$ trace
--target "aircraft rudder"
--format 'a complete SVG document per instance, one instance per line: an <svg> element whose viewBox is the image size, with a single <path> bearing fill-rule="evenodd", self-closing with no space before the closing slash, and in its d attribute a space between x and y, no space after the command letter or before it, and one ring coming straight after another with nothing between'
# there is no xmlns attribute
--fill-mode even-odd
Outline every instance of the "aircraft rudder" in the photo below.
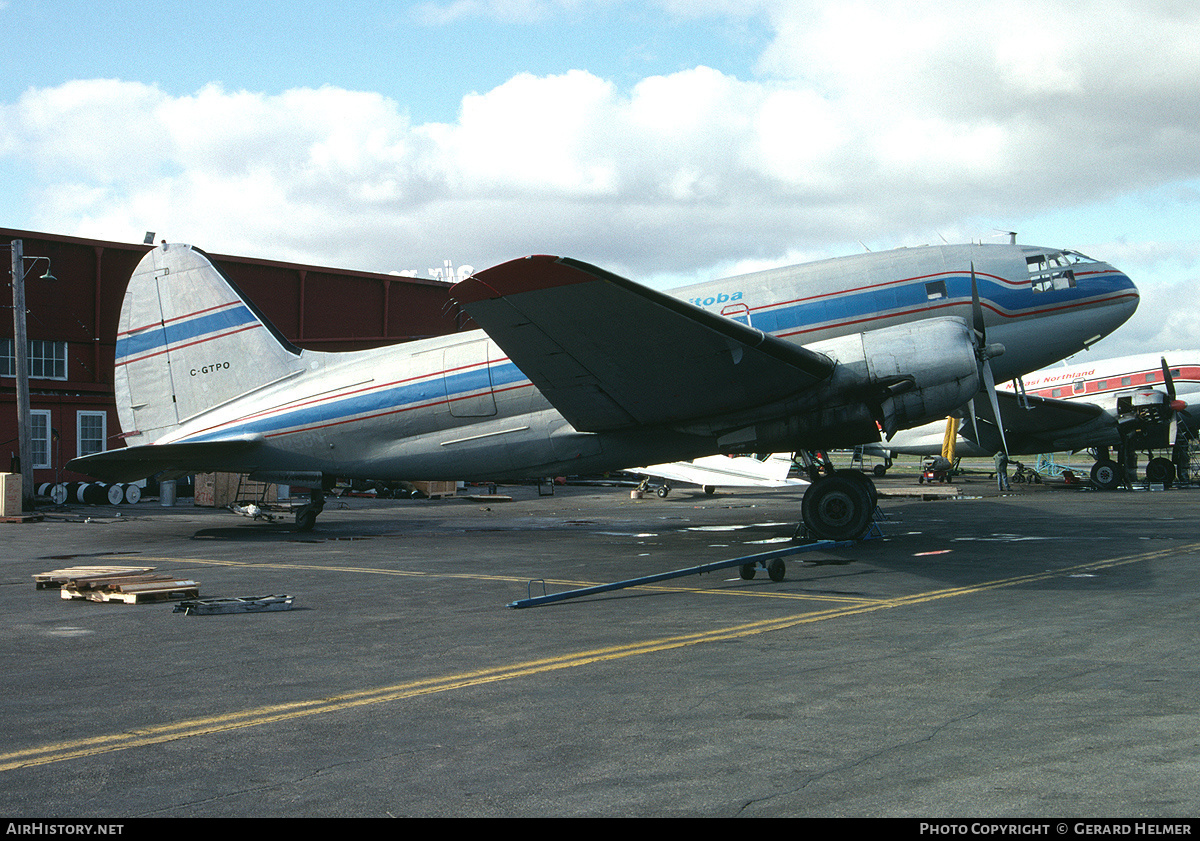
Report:
<svg viewBox="0 0 1200 841"><path fill-rule="evenodd" d="M184 244L165 243L144 256L132 276L123 303L114 361L118 411L129 444L148 443L189 418L299 369L300 353L236 287L230 278L200 250Z"/></svg>

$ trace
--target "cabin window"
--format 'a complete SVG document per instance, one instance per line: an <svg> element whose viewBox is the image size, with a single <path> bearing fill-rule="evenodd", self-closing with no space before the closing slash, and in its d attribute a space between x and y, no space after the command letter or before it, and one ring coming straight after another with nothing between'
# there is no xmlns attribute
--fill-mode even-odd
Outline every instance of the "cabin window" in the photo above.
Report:
<svg viewBox="0 0 1200 841"><path fill-rule="evenodd" d="M1073 392L1077 394L1085 392L1085 383L1082 381L1077 381L1073 383Z"/></svg>
<svg viewBox="0 0 1200 841"><path fill-rule="evenodd" d="M1052 397L1057 398L1062 396L1062 388L1056 388L1052 390Z"/></svg>
<svg viewBox="0 0 1200 841"><path fill-rule="evenodd" d="M944 280L929 282L925 284L927 297L928 300L936 300L946 298L948 294L946 284Z"/></svg>
<svg viewBox="0 0 1200 841"><path fill-rule="evenodd" d="M1102 390L1106 388L1106 380L1099 380L1097 383L1097 389Z"/></svg>
<svg viewBox="0 0 1200 841"><path fill-rule="evenodd" d="M1131 386L1131 377L1127 376L1121 378L1121 387L1127 387Z"/></svg>

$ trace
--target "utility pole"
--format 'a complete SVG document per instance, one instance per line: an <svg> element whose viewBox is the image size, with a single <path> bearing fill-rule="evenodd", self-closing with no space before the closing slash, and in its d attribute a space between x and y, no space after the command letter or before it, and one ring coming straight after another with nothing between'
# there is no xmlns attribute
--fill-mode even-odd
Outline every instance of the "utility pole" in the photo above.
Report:
<svg viewBox="0 0 1200 841"><path fill-rule="evenodd" d="M11 243L14 333L14 348L16 383L18 447L22 479L22 511L32 511L34 497L31 432L32 422L30 407L28 355L28 346L26 328L26 309L24 287L24 274L23 241L15 238Z"/></svg>

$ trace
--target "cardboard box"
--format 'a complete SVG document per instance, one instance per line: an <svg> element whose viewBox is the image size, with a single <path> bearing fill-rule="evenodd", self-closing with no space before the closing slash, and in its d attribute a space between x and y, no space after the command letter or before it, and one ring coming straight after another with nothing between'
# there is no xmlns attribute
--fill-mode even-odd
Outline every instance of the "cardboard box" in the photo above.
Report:
<svg viewBox="0 0 1200 841"><path fill-rule="evenodd" d="M0 473L0 517L20 517L22 513L22 474L6 473Z"/></svg>

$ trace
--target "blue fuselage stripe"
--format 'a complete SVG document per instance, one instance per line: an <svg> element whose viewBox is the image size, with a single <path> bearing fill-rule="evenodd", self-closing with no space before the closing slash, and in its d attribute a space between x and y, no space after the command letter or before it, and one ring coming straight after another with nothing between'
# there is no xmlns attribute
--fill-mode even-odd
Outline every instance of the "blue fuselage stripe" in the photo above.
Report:
<svg viewBox="0 0 1200 841"><path fill-rule="evenodd" d="M115 355L118 362L133 356L139 356L193 340L202 336L242 326L256 321L254 314L245 306L234 307L146 330L135 335L118 338Z"/></svg>
<svg viewBox="0 0 1200 841"><path fill-rule="evenodd" d="M502 362L450 374L432 376L419 382L388 387L340 399L336 397L322 402L256 420L238 423L238 433L258 433L267 436L333 424L359 417L406 411L425 405L444 403L477 393L527 382L528 378L512 362ZM227 433L220 431L211 432L187 437L187 441L221 440Z"/></svg>
<svg viewBox="0 0 1200 841"><path fill-rule="evenodd" d="M942 275L938 277L857 292L830 296L817 299L751 309L751 323L756 328L772 334L787 333L801 327L808 331L860 320L867 317L886 318L892 311L908 311L917 307L971 302L971 276ZM1014 285L977 277L981 300L993 310L1013 315L1035 310L1046 304L1064 305L1128 289L1128 279L1115 272L1110 275L1089 276L1085 285L1033 294L1028 284ZM944 298L930 299L925 284L933 281L944 281L947 290Z"/></svg>
<svg viewBox="0 0 1200 841"><path fill-rule="evenodd" d="M424 406L446 403L492 390L502 390L529 381L514 363L500 361L463 370L436 374L417 382L392 386L320 402L237 424L238 433L258 433L269 436L291 433L366 417L404 412ZM751 310L754 327L772 334L818 331L869 318L887 318L890 311L903 311L918 307L971 304L970 276L943 275L876 289ZM1047 305L1062 307L1130 289L1128 278L1118 272L1088 276L1086 285L1034 294L1027 284L1015 285L978 277L981 299L989 308L1010 316L1039 311ZM931 301L926 290L926 281L945 281L947 297ZM188 441L218 440L229 433L218 429L187 437ZM219 327L187 330L186 335L197 336ZM220 327L236 326L241 321L231 320Z"/></svg>

